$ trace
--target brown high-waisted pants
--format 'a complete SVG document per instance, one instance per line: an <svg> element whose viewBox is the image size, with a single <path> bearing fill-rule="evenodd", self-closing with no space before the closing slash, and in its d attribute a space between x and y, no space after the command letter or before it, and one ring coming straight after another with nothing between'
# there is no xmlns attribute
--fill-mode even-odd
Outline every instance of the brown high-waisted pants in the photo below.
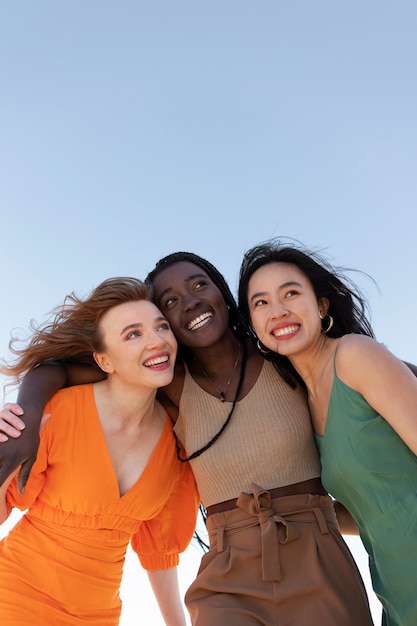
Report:
<svg viewBox="0 0 417 626"><path fill-rule="evenodd" d="M186 593L185 602L190 614L193 626L367 626L373 625L366 593L361 577L353 558L339 531L331 499L327 496L302 494L271 499L268 491L253 484L254 494L241 493L237 501L237 506L231 510L210 515L207 520L211 550L203 557L197 577Z"/></svg>

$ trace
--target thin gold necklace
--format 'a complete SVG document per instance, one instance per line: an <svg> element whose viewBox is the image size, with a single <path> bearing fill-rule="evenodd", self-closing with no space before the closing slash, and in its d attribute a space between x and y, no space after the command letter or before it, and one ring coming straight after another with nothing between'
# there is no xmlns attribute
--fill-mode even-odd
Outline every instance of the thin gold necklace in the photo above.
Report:
<svg viewBox="0 0 417 626"><path fill-rule="evenodd" d="M245 378L247 358L247 348L246 343L243 343L243 352L240 371L239 379L231 409L227 417L219 431L210 439L208 443L185 458L181 458L181 447L174 430L174 436L176 441L177 455L178 460L182 462L187 462L199 456L207 450L218 440L229 424L234 413L238 400Z"/></svg>
<svg viewBox="0 0 417 626"><path fill-rule="evenodd" d="M219 395L220 402L225 402L225 397L236 370L237 365L239 361L241 352L241 345L239 342L239 348L235 362L233 367L232 372L226 384L224 392L220 391L214 383L210 377L196 357L194 358L199 367L210 383L212 385Z"/></svg>

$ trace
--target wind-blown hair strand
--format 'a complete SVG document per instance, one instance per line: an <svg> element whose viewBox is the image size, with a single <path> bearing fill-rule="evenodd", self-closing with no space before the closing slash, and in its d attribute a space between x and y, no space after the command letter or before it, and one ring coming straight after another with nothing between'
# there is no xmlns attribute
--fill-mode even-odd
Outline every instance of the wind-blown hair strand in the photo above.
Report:
<svg viewBox="0 0 417 626"><path fill-rule="evenodd" d="M65 297L64 302L51 311L46 322L39 325L32 320L30 324L30 334L28 340L13 336L9 343L9 350L15 357L13 362L1 361L0 373L6 376L14 376L18 384L26 373L44 361L53 360L64 360L90 364L96 366L92 353L103 351L103 338L100 331L99 322L104 313L115 306L131 301L152 300L151 290L139 279L127 277L116 277L105 280L92 291L88 297L81 299L73 292ZM22 347L17 346L24 343Z"/></svg>

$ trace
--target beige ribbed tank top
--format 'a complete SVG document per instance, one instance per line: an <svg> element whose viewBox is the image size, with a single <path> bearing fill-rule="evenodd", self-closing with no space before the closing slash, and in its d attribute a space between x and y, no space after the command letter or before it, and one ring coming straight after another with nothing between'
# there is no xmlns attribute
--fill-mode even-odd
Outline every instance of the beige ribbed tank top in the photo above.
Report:
<svg viewBox="0 0 417 626"><path fill-rule="evenodd" d="M320 476L320 463L307 406L305 392L299 388L294 390L283 380L270 362L265 361L258 379L248 394L238 402L229 424L218 440L191 463L204 507L239 496L240 492L251 493L252 482L267 489L292 484ZM179 416L174 430L183 444L188 455L206 445L221 428L232 407L232 402L223 402L198 387L185 365L185 381L179 407Z"/></svg>

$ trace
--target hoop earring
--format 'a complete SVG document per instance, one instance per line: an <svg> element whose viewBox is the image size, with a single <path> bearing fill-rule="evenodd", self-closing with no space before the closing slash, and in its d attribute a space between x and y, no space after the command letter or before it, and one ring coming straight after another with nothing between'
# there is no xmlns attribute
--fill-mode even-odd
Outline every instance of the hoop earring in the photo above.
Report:
<svg viewBox="0 0 417 626"><path fill-rule="evenodd" d="M327 314L324 316L320 318L323 320L327 318L329 319L327 328L323 328L323 325L322 327L322 331L325 335L326 334L330 331L334 324L334 320L332 316L328 314Z"/></svg>
<svg viewBox="0 0 417 626"><path fill-rule="evenodd" d="M264 348L261 343L259 339L257 339L256 344L258 350L264 355L268 355L270 352L270 350Z"/></svg>

